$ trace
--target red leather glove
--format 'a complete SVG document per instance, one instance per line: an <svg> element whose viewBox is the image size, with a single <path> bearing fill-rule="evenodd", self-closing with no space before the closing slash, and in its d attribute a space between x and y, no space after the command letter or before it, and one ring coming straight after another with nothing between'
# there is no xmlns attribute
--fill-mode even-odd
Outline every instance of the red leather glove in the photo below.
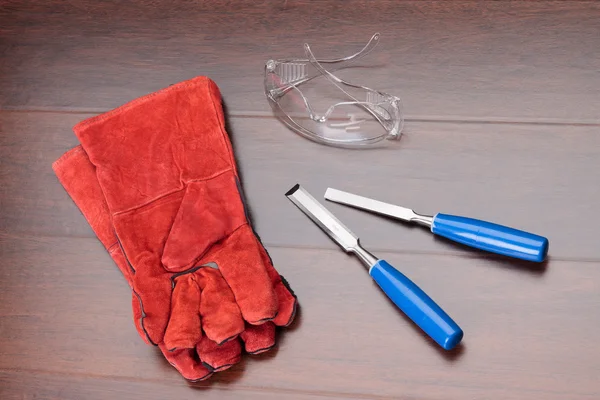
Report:
<svg viewBox="0 0 600 400"><path fill-rule="evenodd" d="M196 349L202 361L216 369L226 367L210 361L212 342L240 343L232 338L240 335L248 352L257 352L271 347L274 325L286 326L295 315L296 299L272 265L267 253L249 225L239 190L239 181L229 141L223 126L223 117L218 89L211 80L201 77L168 88L77 125L75 131L96 169L100 191L105 198L110 218L127 263L127 269L135 299L133 307L136 324L141 336L165 350L175 350L172 354L190 354L190 349Z"/></svg>
<svg viewBox="0 0 600 400"><path fill-rule="evenodd" d="M132 283L132 272L128 265L114 232L108 208L96 177L95 170L82 148L79 146L66 153L53 164L53 168L60 182L89 223L98 238L119 268L131 287ZM201 340L196 349L181 349L169 351L163 343L159 344L159 348L169 363L175 367L184 378L193 381L204 380L217 371L222 371L239 362L241 355L241 346L237 340L229 341L220 346L204 336ZM250 326L240 336L248 353L257 354L268 350L275 345L275 332L273 323L267 323L260 326ZM139 301L133 296L134 304Z"/></svg>

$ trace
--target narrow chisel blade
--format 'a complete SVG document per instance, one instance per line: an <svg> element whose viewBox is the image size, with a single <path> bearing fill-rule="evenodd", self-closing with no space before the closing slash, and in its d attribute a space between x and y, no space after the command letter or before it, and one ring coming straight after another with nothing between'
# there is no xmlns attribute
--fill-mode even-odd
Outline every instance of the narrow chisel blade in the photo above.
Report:
<svg viewBox="0 0 600 400"><path fill-rule="evenodd" d="M380 214L392 217L409 222L413 221L418 215L413 210L399 206L364 197L354 194L331 188L328 188L324 196L327 200Z"/></svg>

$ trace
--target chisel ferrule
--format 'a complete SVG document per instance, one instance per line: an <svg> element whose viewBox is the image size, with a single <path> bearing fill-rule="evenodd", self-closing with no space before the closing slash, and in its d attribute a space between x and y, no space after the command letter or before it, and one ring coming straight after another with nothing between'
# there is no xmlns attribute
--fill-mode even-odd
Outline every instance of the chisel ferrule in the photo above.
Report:
<svg viewBox="0 0 600 400"><path fill-rule="evenodd" d="M413 211L414 216L411 218L411 222L414 222L420 225L425 226L429 228L431 228L433 223L433 216L424 215L418 214Z"/></svg>
<svg viewBox="0 0 600 400"><path fill-rule="evenodd" d="M369 271L373 266L377 263L378 259L359 244L358 244L350 250L362 261L362 262Z"/></svg>

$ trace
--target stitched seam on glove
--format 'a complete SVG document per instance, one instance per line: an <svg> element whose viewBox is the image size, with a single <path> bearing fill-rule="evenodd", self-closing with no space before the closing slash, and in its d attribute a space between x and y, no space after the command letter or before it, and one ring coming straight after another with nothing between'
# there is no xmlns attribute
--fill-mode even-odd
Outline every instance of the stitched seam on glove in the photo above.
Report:
<svg viewBox="0 0 600 400"><path fill-rule="evenodd" d="M185 191L189 183L198 182L202 182L211 180L233 170L234 169L228 168L228 169L220 171L209 176L204 178L195 179L191 179L183 183L183 187L179 188L163 194L161 194L149 200L144 203L140 204L125 210L119 211L113 214L113 216L119 216L137 211L145 207L150 206L159 206L154 203L172 195L179 192ZM150 207L147 210L151 210L155 207ZM143 210L139 212L146 212L146 210Z"/></svg>
<svg viewBox="0 0 600 400"><path fill-rule="evenodd" d="M107 249L108 252L111 253L115 250L115 248L119 246L119 245L118 241L115 241L114 243L110 245Z"/></svg>
<svg viewBox="0 0 600 400"><path fill-rule="evenodd" d="M52 166L56 167L63 165L61 164L77 154L84 150L79 146L73 148L65 153L54 162ZM60 176L58 176L58 177L60 181Z"/></svg>

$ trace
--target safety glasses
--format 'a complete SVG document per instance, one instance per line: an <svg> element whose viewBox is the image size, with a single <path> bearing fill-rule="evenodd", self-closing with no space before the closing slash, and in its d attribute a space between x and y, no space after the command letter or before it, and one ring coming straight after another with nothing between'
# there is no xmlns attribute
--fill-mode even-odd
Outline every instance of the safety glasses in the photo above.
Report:
<svg viewBox="0 0 600 400"><path fill-rule="evenodd" d="M324 144L341 147L369 147L386 139L400 139L404 121L400 98L381 91L348 82L339 78L333 72L351 66L356 61L370 53L380 41L380 34L376 33L362 50L350 56L337 59L317 60L308 44L304 44L305 59L270 60L266 62L264 82L266 96L276 116L293 131L311 140Z"/></svg>

